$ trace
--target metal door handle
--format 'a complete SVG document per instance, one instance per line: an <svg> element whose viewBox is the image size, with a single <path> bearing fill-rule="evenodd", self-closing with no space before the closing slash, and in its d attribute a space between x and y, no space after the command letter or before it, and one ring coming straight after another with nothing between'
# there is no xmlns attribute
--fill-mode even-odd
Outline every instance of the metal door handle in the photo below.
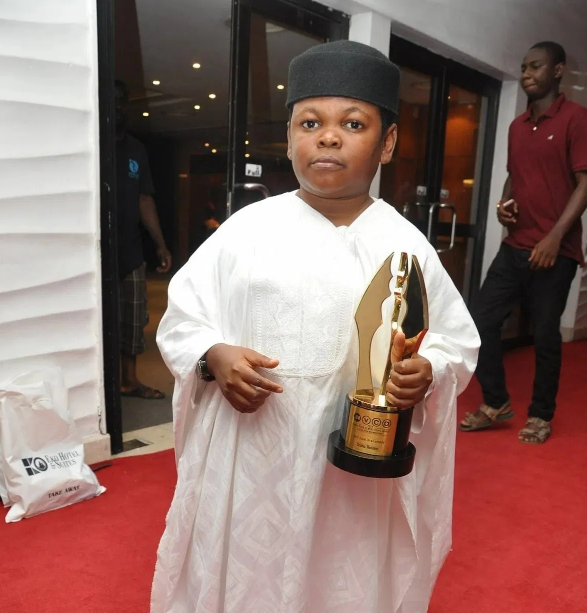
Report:
<svg viewBox="0 0 587 613"><path fill-rule="evenodd" d="M269 189L265 185L258 183L241 183L239 184L235 184L235 188L239 188L243 189L247 191L258 191L262 193L265 199L271 196Z"/></svg>
<svg viewBox="0 0 587 613"><path fill-rule="evenodd" d="M457 215L455 205L448 203L441 203L437 202L430 206L428 222L427 237L428 241L432 243L432 227L435 209L448 209L452 211L451 233L450 242L448 248L437 249L437 253L444 253L452 250L454 247L456 231Z"/></svg>
<svg viewBox="0 0 587 613"><path fill-rule="evenodd" d="M403 207L402 212L403 216L407 218L409 211L412 206L419 207L427 207L431 205L427 202L419 201L415 201L417 202L406 202Z"/></svg>

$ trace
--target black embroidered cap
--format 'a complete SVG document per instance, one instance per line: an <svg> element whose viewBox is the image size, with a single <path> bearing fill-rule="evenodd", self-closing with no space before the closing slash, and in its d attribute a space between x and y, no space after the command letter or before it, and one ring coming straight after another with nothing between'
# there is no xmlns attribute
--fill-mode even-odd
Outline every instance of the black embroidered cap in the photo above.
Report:
<svg viewBox="0 0 587 613"><path fill-rule="evenodd" d="M344 40L314 46L292 60L289 70L287 106L290 110L296 102L308 98L336 96L361 100L397 114L399 93L400 71L387 57L373 47L357 42Z"/></svg>

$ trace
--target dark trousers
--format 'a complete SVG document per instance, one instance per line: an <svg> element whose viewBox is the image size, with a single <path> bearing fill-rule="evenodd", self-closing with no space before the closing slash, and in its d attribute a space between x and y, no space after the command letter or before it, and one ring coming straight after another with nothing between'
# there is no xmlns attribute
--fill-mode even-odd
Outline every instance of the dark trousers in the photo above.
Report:
<svg viewBox="0 0 587 613"><path fill-rule="evenodd" d="M552 269L531 271L529 262L530 252L517 249L503 243L489 270L480 292L473 314L481 339L481 346L476 373L482 388L484 403L494 408L499 408L509 400L506 384L501 344L501 327L518 301L524 298L528 303L533 323L536 366L532 402L527 415L550 421L555 411L561 363L561 347L560 320L565 308L569 290L577 269L577 261L560 255Z"/></svg>

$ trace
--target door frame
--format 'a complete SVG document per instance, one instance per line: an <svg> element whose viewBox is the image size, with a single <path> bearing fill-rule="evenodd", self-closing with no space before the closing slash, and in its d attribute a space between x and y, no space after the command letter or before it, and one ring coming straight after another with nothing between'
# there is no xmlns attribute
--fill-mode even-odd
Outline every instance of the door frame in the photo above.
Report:
<svg viewBox="0 0 587 613"><path fill-rule="evenodd" d="M312 0L233 0L232 8L231 53L229 97L229 135L227 157L227 202L226 219L235 211L236 196L235 191L237 184L245 182L245 163L249 76L249 50L251 14L255 13L293 29L331 41L348 38L350 19L346 14L329 8Z"/></svg>
<svg viewBox="0 0 587 613"><path fill-rule="evenodd" d="M122 434L122 412L120 392L120 351L119 324L117 226L116 180L115 155L115 88L114 37L114 0L96 0L97 20L99 115L100 168L100 244L101 264L103 365L105 414L107 432L110 436L111 454L121 453L123 447Z"/></svg>
<svg viewBox="0 0 587 613"><path fill-rule="evenodd" d="M446 121L448 113L448 98L451 84L486 97L488 102L481 162L481 174L479 184L479 199L475 224L457 223L456 236L475 239L475 244L468 293L463 297L468 305L475 300L479 291L486 231L499 104L502 83L498 80L392 34L390 45L390 59L401 67L421 73L431 78L430 107L425 165L424 182L428 187L428 197L430 202L440 202L440 192L442 185ZM450 223L437 223L440 236L450 235Z"/></svg>

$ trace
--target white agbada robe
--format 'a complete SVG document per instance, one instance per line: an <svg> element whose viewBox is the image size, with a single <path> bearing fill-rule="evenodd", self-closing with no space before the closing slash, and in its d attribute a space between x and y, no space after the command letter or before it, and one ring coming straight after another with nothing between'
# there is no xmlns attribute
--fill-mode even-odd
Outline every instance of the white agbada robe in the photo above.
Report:
<svg viewBox="0 0 587 613"><path fill-rule="evenodd" d="M479 338L467 309L433 249L419 231L382 200L376 201L348 227L337 227L291 192L253 204L228 219L169 283L169 306L158 330L157 342L176 382L173 400L178 482L159 550L152 594L151 613L426 613L433 584L450 547L457 395L467 386L476 364ZM415 408L411 439L418 451L412 474L396 480L362 478L330 466L325 455L329 433L340 427L344 395L354 386L357 348L354 313L365 288L388 255L400 251L416 254L422 266L429 300L430 329L419 352L432 363L434 381L425 401ZM244 346L281 361L278 368L263 373L283 386L284 394L273 394L255 414L240 414L226 401L216 383L206 383L195 377L197 360L217 342ZM373 357L386 355L382 331L374 344ZM389 321L388 300L383 309Z"/></svg>

